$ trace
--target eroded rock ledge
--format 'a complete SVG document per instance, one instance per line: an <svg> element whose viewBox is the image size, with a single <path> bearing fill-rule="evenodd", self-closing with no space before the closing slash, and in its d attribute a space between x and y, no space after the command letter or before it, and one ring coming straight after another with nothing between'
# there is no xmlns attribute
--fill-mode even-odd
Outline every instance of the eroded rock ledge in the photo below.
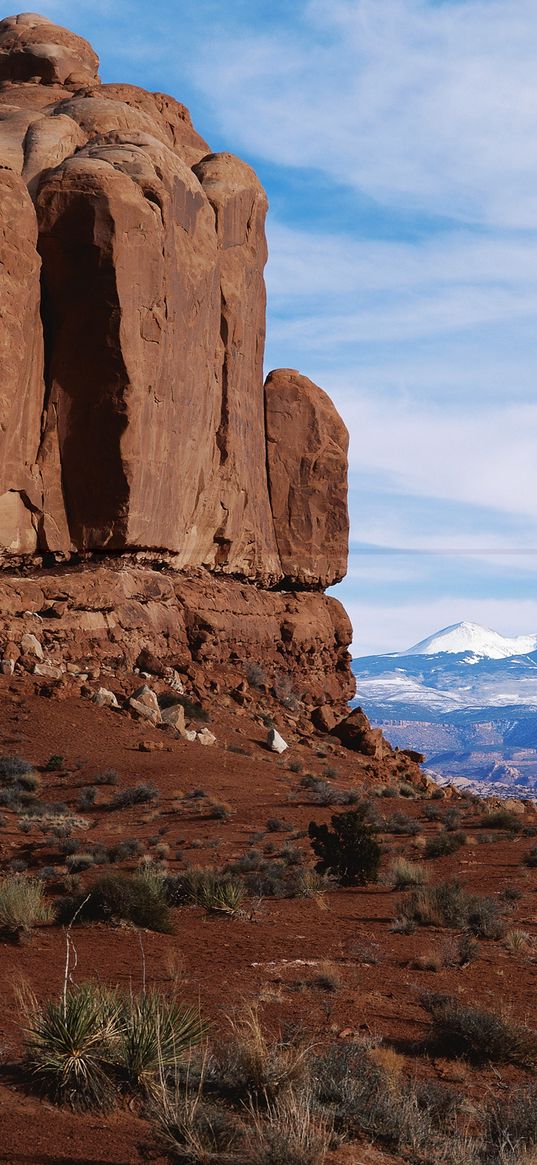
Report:
<svg viewBox="0 0 537 1165"><path fill-rule="evenodd" d="M231 691L255 663L260 687L272 685L275 677L309 710L326 702L343 706L354 693L354 681L349 666L348 647L352 633L348 618L340 603L322 594L271 592L228 578L220 578L203 569L167 573L117 562L68 570L40 571L30 577L0 577L0 657L31 673L43 656L54 667L72 666L81 673L98 673L104 668L118 675L142 662L147 652L165 666L185 672L195 664L213 679L220 673ZM26 652L27 635L34 636L42 650Z"/></svg>

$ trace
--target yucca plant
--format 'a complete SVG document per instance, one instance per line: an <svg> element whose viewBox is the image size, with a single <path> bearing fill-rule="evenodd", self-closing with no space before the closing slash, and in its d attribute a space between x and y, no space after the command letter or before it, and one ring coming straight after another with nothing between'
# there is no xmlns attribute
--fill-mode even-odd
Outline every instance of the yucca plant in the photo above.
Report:
<svg viewBox="0 0 537 1165"><path fill-rule="evenodd" d="M168 999L158 991L149 991L137 996L126 996L120 1002L121 1024L114 1054L118 1065L125 1071L131 1082L148 1087L161 1075L165 1077L192 1048L200 1043L206 1031L206 1025L198 1009L181 1007L175 1000Z"/></svg>
<svg viewBox="0 0 537 1165"><path fill-rule="evenodd" d="M23 934L28 934L35 925L50 922L54 913L44 899L44 890L42 881L20 875L11 875L0 880L0 931L14 938L20 938Z"/></svg>
<svg viewBox="0 0 537 1165"><path fill-rule="evenodd" d="M114 1046L121 1033L121 1020L113 993L106 993L91 984L84 984L67 990L61 998L39 1005L34 997L26 1001L27 1022L26 1037L27 1057L30 1069L48 1095L57 1103L68 1103L75 1110L108 1109L113 1102L115 1089L111 1073Z"/></svg>
<svg viewBox="0 0 537 1165"><path fill-rule="evenodd" d="M240 907L244 897L244 886L236 879L227 877L223 878L207 879L200 889L200 902L207 910L225 914L234 915Z"/></svg>

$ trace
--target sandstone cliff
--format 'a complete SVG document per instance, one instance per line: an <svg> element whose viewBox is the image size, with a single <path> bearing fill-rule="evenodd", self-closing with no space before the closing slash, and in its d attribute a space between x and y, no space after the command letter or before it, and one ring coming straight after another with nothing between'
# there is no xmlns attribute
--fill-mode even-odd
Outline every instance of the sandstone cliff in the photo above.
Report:
<svg viewBox="0 0 537 1165"><path fill-rule="evenodd" d="M2 387L0 397L0 554L5 568L38 566L44 553L66 563L73 553L104 555L157 553L174 571L204 569L201 609L209 607L235 611L235 630L227 628L228 654L239 629L242 655L249 656L243 628L258 619L276 621L268 636L249 639L251 652L280 641L282 655L292 655L309 619L312 643L326 634L327 692L345 700L352 688L346 660L351 628L325 597L279 599L272 592L321 591L345 574L348 533L346 493L347 432L325 392L293 370L278 370L263 385L267 197L252 169L230 153L214 154L193 127L187 110L172 98L128 85L99 83L97 55L86 41L38 15L25 14L0 21L0 234ZM244 602L216 582L224 574L267 591L247 590ZM321 672L318 652L312 647L309 671ZM319 701L322 694L317 680L309 685ZM301 669L308 671L306 648Z"/></svg>

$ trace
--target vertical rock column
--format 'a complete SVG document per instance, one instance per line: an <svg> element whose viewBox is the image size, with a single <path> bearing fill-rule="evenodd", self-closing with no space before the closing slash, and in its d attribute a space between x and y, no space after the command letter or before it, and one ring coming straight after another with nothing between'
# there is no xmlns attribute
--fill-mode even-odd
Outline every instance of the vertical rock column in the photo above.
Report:
<svg viewBox="0 0 537 1165"><path fill-rule="evenodd" d="M219 460L216 524L211 547L207 547L206 564L267 582L280 579L281 572L268 493L263 395L263 364L265 329L266 298L263 274L267 253L265 233L266 195L256 175L249 166L231 154L211 154L193 168L214 211L217 231L221 297L220 343L217 354L221 399L220 417L216 436Z"/></svg>
<svg viewBox="0 0 537 1165"><path fill-rule="evenodd" d="M39 447L44 390L43 375L43 342L39 311L40 291L40 264L36 249L37 229L34 209L23 180L11 170L0 169L0 369L0 546L14 553L25 553L35 550L42 502L41 484L36 464Z"/></svg>

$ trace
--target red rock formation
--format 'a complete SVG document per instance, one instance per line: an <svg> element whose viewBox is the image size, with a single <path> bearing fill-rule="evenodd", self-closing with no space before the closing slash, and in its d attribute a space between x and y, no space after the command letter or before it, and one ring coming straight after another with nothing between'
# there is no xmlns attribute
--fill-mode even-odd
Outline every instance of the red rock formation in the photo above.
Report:
<svg viewBox="0 0 537 1165"><path fill-rule="evenodd" d="M265 329L266 195L251 168L230 154L213 154L193 127L187 110L171 97L128 85L99 83L98 58L86 41L42 17L28 14L0 21L0 255L5 285L0 330L4 374L0 407L0 548L3 560L37 551L160 551L176 570L198 566L262 585L321 589L343 575L346 561L346 430L324 393L296 373L274 372L263 390L262 370ZM319 704L352 691L346 649L350 631L344 612L322 597L268 594L253 588L226 590L203 574L185 584L179 598L189 651L206 660L277 653L307 684ZM166 650L159 639L151 632L146 647ZM162 634L177 640L166 620ZM109 586L104 573L96 588Z"/></svg>
<svg viewBox="0 0 537 1165"><path fill-rule="evenodd" d="M36 79L47 85L57 83L69 86L80 86L98 80L98 58L88 42L37 14L21 14L0 21L0 80L24 82Z"/></svg>
<svg viewBox="0 0 537 1165"><path fill-rule="evenodd" d="M324 587L339 581L346 574L348 545L347 478L348 433L332 402L323 390L294 370L282 369L270 373L265 386L269 485L276 536L283 571L289 583L312 587Z"/></svg>

